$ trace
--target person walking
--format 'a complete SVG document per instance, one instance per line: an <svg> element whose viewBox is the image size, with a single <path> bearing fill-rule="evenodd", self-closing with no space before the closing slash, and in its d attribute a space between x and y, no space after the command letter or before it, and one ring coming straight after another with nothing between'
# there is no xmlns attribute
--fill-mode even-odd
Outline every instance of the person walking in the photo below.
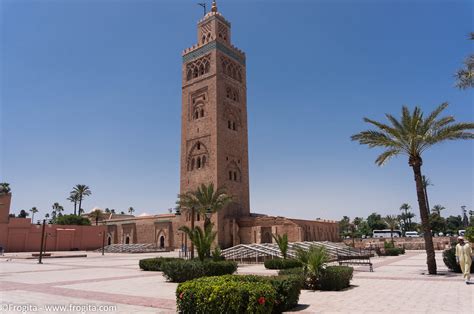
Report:
<svg viewBox="0 0 474 314"><path fill-rule="evenodd" d="M458 243L456 246L456 260L460 267L463 274L463 278L466 280L466 284L470 284L470 267L471 269L473 251L469 243L464 240L464 237L460 236L458 238Z"/></svg>

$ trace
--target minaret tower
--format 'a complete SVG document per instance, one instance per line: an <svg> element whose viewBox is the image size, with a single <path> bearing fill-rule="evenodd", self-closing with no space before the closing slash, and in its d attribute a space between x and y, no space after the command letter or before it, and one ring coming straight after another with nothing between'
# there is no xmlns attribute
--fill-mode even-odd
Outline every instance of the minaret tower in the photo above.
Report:
<svg viewBox="0 0 474 314"><path fill-rule="evenodd" d="M231 44L231 25L218 11L216 4L213 0L211 12L207 13L198 23L197 44L183 51L182 78L182 125L180 187L180 193L194 190L201 184L214 183L215 187L225 187L228 193L234 196L235 201L217 214L213 215L212 220L218 233L218 242L221 247L227 247L235 243L231 229L233 219L250 215L249 195L248 146L246 92L246 77L245 54Z"/></svg>

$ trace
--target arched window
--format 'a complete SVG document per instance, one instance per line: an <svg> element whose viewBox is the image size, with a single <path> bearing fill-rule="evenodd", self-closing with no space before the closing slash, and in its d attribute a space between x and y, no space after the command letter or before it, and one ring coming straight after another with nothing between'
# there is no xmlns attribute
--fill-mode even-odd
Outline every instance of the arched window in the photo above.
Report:
<svg viewBox="0 0 474 314"><path fill-rule="evenodd" d="M206 163L206 156L203 156L201 162L202 167L204 168Z"/></svg>
<svg viewBox="0 0 474 314"><path fill-rule="evenodd" d="M194 157L191 161L191 170L195 169L194 168L195 161Z"/></svg>
<svg viewBox="0 0 474 314"><path fill-rule="evenodd" d="M200 151L200 145L201 147L200 142L198 142L196 147L198 151L199 149Z"/></svg>
<svg viewBox="0 0 474 314"><path fill-rule="evenodd" d="M187 80L193 79L192 78L192 70L190 69L188 69L187 76Z"/></svg>
<svg viewBox="0 0 474 314"><path fill-rule="evenodd" d="M198 119L199 117L199 115L198 111L195 111L194 115L194 119Z"/></svg>
<svg viewBox="0 0 474 314"><path fill-rule="evenodd" d="M229 171L229 180L232 180L232 171Z"/></svg>
<svg viewBox="0 0 474 314"><path fill-rule="evenodd" d="M196 167L197 169L201 168L201 159L199 156L197 159Z"/></svg>
<svg viewBox="0 0 474 314"><path fill-rule="evenodd" d="M236 128L236 123L234 122L232 122L232 128L235 132Z"/></svg>
<svg viewBox="0 0 474 314"><path fill-rule="evenodd" d="M232 121L228 120L228 128L231 129L231 122Z"/></svg>
<svg viewBox="0 0 474 314"><path fill-rule="evenodd" d="M234 181L237 181L237 172L234 171L233 174Z"/></svg>
<svg viewBox="0 0 474 314"><path fill-rule="evenodd" d="M200 114L201 119L203 116L204 118L204 109L201 109Z"/></svg>
<svg viewBox="0 0 474 314"><path fill-rule="evenodd" d="M206 37L204 34L202 37L202 42L204 45L206 38Z"/></svg>

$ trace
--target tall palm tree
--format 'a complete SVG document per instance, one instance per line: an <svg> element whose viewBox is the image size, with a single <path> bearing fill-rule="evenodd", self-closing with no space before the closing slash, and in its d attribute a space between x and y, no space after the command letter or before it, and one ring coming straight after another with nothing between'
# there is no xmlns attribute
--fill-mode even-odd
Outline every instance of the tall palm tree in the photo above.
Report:
<svg viewBox="0 0 474 314"><path fill-rule="evenodd" d="M472 88L474 87L474 54L470 54L465 60L464 63L464 67L460 69L456 72L455 76L457 80L456 85L459 89L463 89ZM470 39L474 41L474 32L470 32Z"/></svg>
<svg viewBox="0 0 474 314"><path fill-rule="evenodd" d="M77 213L77 204L79 201L79 193L78 195L75 191L71 191L73 192L70 192L70 196L66 199L68 200L73 203L74 203L74 215L78 214Z"/></svg>
<svg viewBox="0 0 474 314"><path fill-rule="evenodd" d="M179 208L183 208L188 209L194 208L197 212L205 215L205 227L211 223L210 218L207 217L206 213L215 213L227 205L232 201L233 197L226 193L226 189L222 187L215 189L213 183L207 184L202 184L194 191L187 192L187 193L178 195L178 201L176 202Z"/></svg>
<svg viewBox="0 0 474 314"><path fill-rule="evenodd" d="M128 210L128 212L131 216L135 210L133 207L129 207Z"/></svg>
<svg viewBox="0 0 474 314"><path fill-rule="evenodd" d="M394 243L393 238L393 234L394 230L398 227L399 221L398 222L398 217L394 215L387 215L384 219L385 222L390 230L391 236L391 242Z"/></svg>
<svg viewBox="0 0 474 314"><path fill-rule="evenodd" d="M441 211L445 209L446 208L441 205L438 204L434 206L433 205L432 212L438 214L436 215L441 216Z"/></svg>
<svg viewBox="0 0 474 314"><path fill-rule="evenodd" d="M422 175L422 183L425 197L427 210L428 210L428 217L430 213L429 199L428 197L427 190L428 186L433 186L433 185L429 178L424 175Z"/></svg>
<svg viewBox="0 0 474 314"><path fill-rule="evenodd" d="M79 184L74 187L72 192L70 193L74 193L78 195L79 203L79 215L81 214L82 208L82 202L85 196L87 196L91 195L91 191L89 187L86 185Z"/></svg>
<svg viewBox="0 0 474 314"><path fill-rule="evenodd" d="M474 130L474 123L455 123L454 117L448 116L442 118L438 118L439 114L449 105L445 102L425 118L419 107L415 107L412 113L404 106L402 110L402 118L398 120L390 114L385 115L392 125L384 124L364 117L365 122L369 123L375 126L378 130L369 130L361 132L352 136L352 141L357 141L361 144L367 145L371 148L380 147L387 149L376 159L376 164L380 166L384 164L393 157L400 155L406 155L408 158L408 164L412 168L416 185L417 195L424 236L428 270L429 274L436 274L436 264L434 247L430 228L428 212L422 180L421 168L423 163L422 153L432 146L448 140L470 139L474 139L474 133L470 130Z"/></svg>
<svg viewBox="0 0 474 314"><path fill-rule="evenodd" d="M90 214L90 218L94 219L97 227L98 224L98 222L102 217L103 213L102 212L100 209L97 209L93 211Z"/></svg>
<svg viewBox="0 0 474 314"><path fill-rule="evenodd" d="M34 217L35 213L39 212L37 211L39 210L35 207L32 207L30 210L30 211L32 214L32 222L34 222Z"/></svg>

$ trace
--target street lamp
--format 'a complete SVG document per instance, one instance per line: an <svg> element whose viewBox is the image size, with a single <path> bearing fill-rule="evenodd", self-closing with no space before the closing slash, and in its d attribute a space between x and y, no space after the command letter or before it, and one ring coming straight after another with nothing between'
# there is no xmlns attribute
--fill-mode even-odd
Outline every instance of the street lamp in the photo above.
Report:
<svg viewBox="0 0 474 314"><path fill-rule="evenodd" d="M99 233L98 235L99 237L102 236L102 256L104 256L105 246L105 229L104 231Z"/></svg>
<svg viewBox="0 0 474 314"><path fill-rule="evenodd" d="M38 264L42 264L43 251L43 247L45 238L45 229L46 219L43 219L42 228L41 238L40 251L39 257Z"/></svg>

